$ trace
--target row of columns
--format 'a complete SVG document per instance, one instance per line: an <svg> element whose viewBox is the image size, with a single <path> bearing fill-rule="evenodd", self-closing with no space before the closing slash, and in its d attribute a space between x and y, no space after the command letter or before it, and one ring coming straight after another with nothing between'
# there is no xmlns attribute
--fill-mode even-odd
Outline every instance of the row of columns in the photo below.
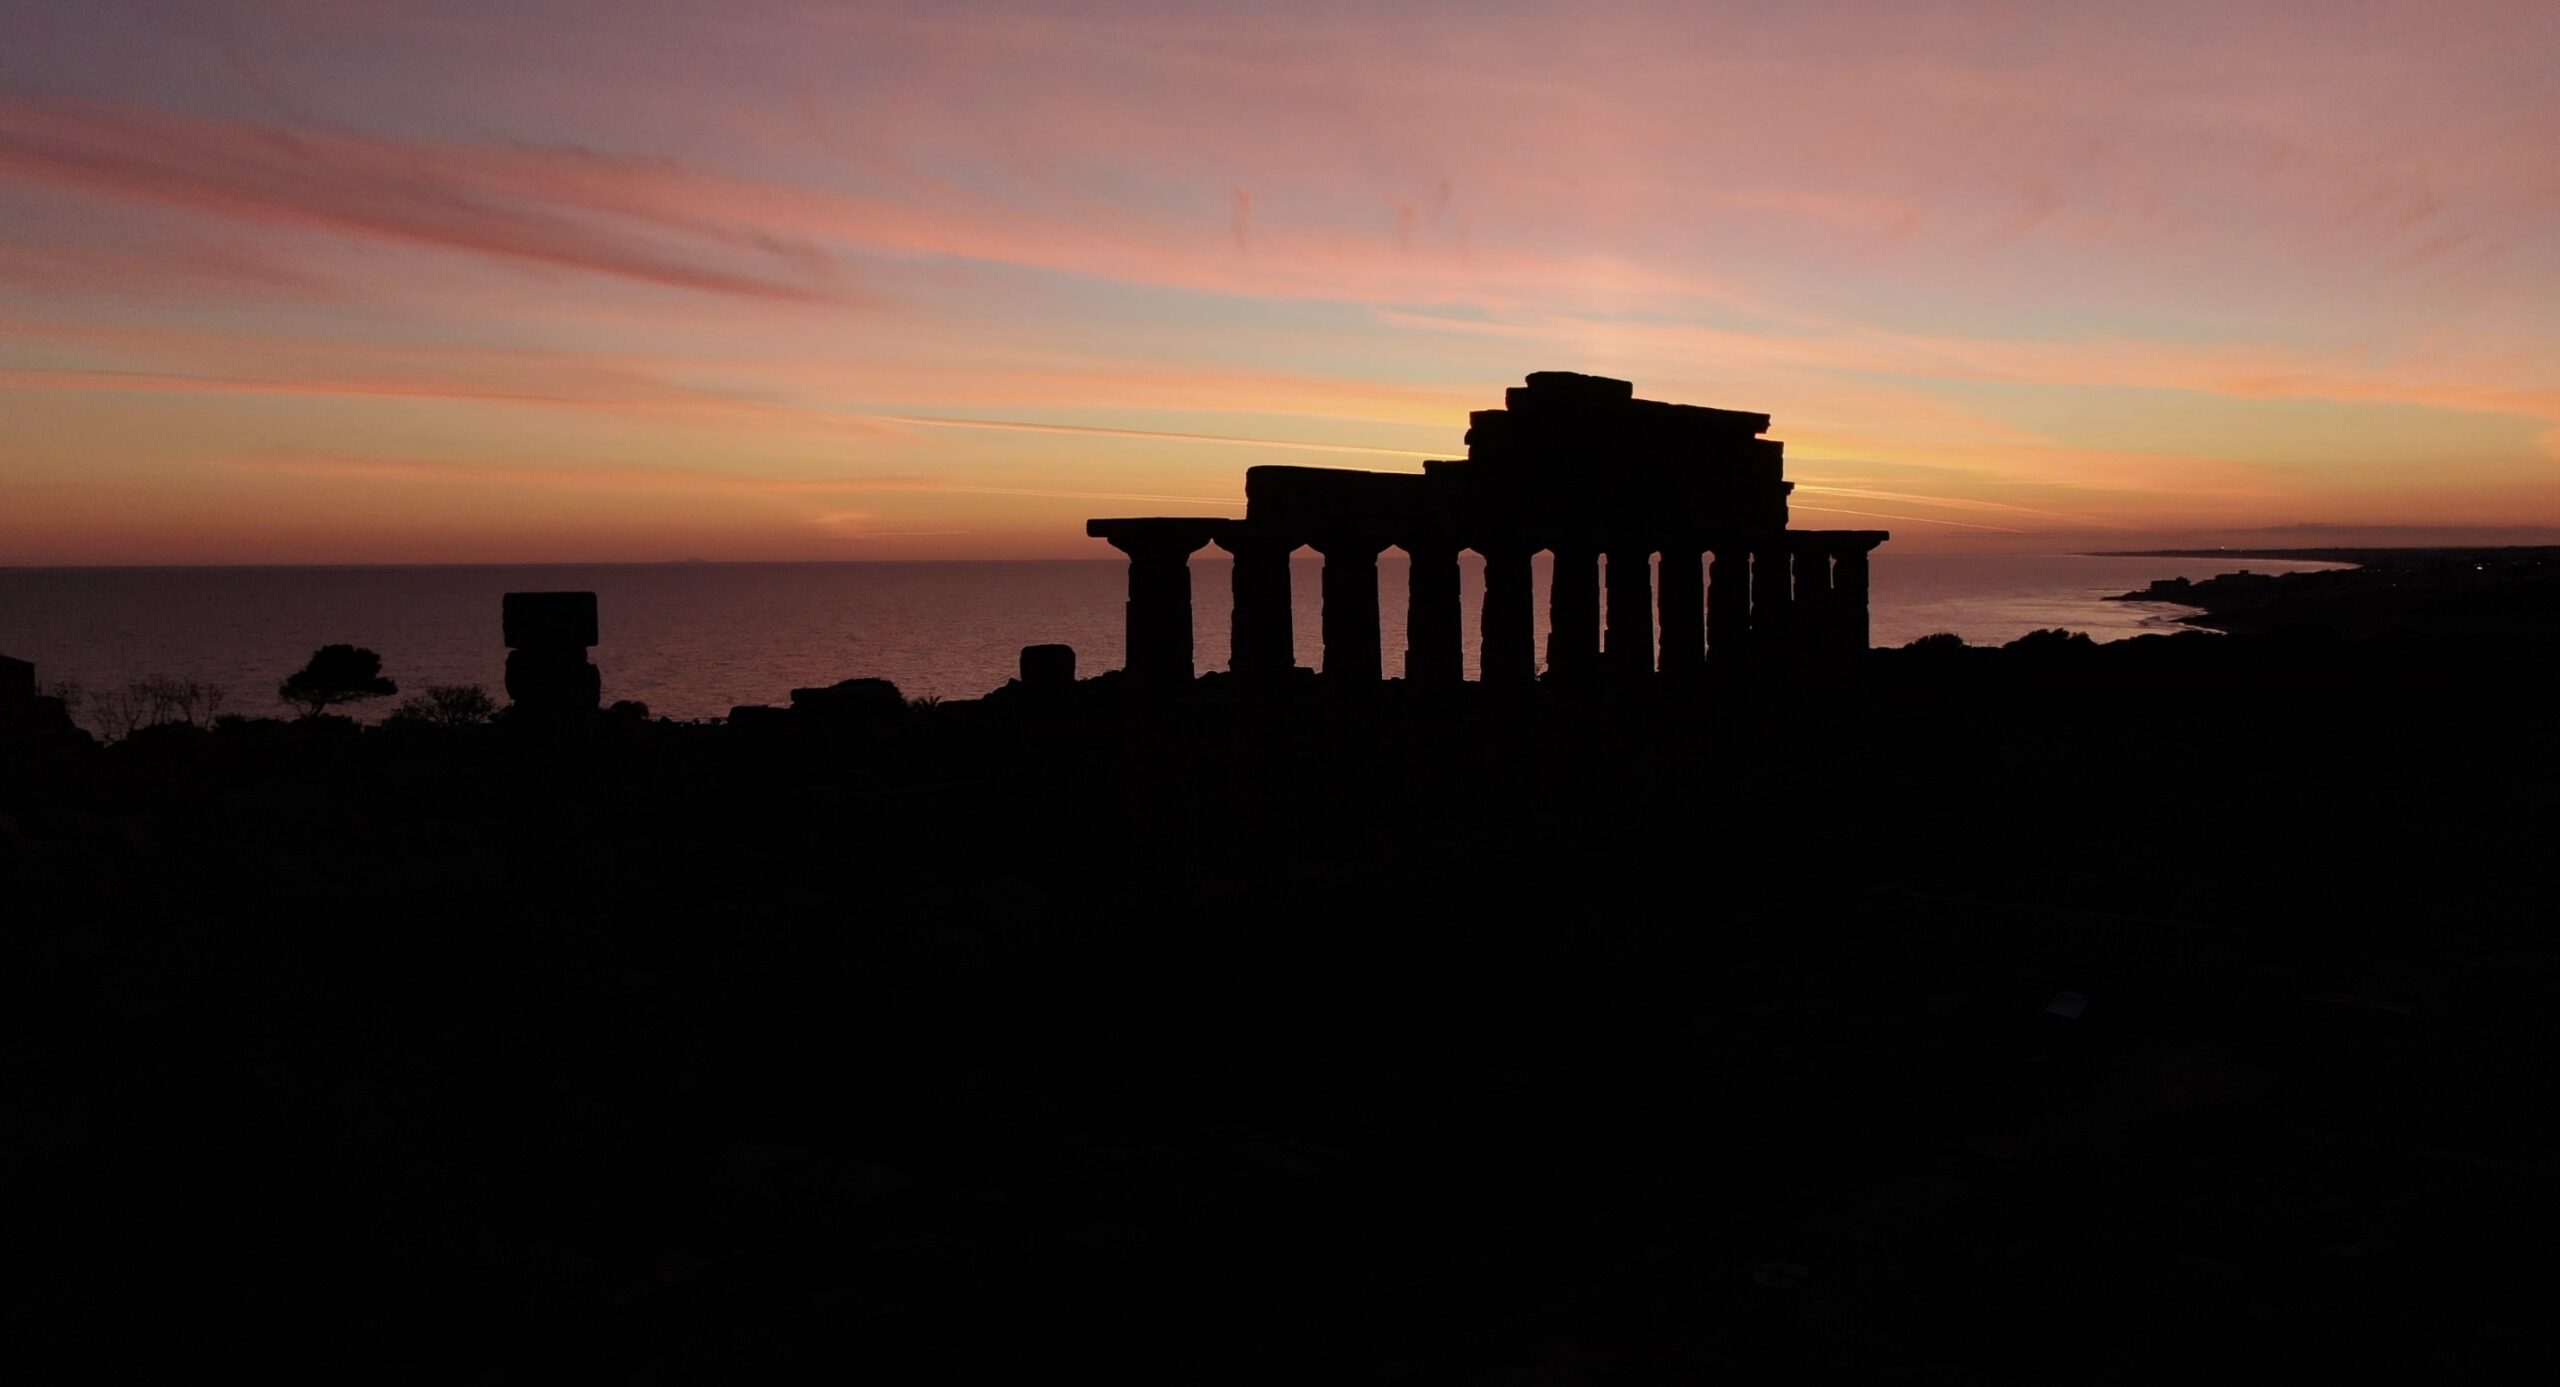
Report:
<svg viewBox="0 0 2560 1387"><path fill-rule="evenodd" d="M1789 532L1753 547L1681 548L1658 552L1647 550L1608 551L1588 550L1552 550L1547 667L1564 676L1596 671L1685 675L1799 649L1859 651L1869 644L1867 551L1883 536L1859 532ZM1136 677L1188 679L1195 670L1189 556L1213 542L1233 556L1230 670L1240 675L1280 675L1296 665L1289 557L1300 545L1231 521L1095 522L1091 529L1130 556L1127 669ZM1375 534L1326 536L1307 543L1322 556L1322 670L1330 678L1372 683L1384 677L1377 558L1390 543ZM1458 546L1409 545L1406 678L1426 682L1457 682L1464 670ZM1488 683L1526 683L1537 677L1531 547L1480 546L1486 578L1479 629L1481 678Z"/></svg>

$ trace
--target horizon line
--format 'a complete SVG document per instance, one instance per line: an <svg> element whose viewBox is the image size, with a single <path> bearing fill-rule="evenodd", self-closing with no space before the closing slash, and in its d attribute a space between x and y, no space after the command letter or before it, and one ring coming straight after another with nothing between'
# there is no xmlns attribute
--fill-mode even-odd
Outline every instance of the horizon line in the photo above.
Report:
<svg viewBox="0 0 2560 1387"><path fill-rule="evenodd" d="M856 558L716 558L556 560L240 561L145 563L0 563L0 572L88 572L214 570L342 570L523 568L679 568L692 567L1034 563L1125 564L1121 556L1076 556ZM2081 558L2205 557L2217 547L2246 558L2246 551L2288 547L2264 542L2225 545L2167 542L2143 549L2100 549L2059 547L2041 551L2022 547L1899 551L1905 557ZM2296 547L2307 549L2545 548L2560 545L2560 535L2550 543L2517 542L2460 544L2444 542L2315 544ZM1211 563L1230 562L1226 555L1204 550L1193 561ZM1384 562L1401 553L1392 547L1379 556Z"/></svg>

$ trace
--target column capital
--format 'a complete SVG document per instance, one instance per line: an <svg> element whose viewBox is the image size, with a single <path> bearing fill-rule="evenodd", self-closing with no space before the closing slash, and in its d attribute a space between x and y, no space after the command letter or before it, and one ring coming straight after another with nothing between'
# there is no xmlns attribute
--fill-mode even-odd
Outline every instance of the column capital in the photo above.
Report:
<svg viewBox="0 0 2560 1387"><path fill-rule="evenodd" d="M1221 521L1211 534L1211 542L1235 557L1278 555L1284 557L1306 544L1302 536L1248 520Z"/></svg>
<svg viewBox="0 0 2560 1387"><path fill-rule="evenodd" d="M1099 537L1127 554L1188 555L1211 543L1222 526L1235 522L1197 516L1088 519L1086 530L1089 537Z"/></svg>
<svg viewBox="0 0 2560 1387"><path fill-rule="evenodd" d="M1126 605L1126 671L1133 676L1155 682L1189 681L1194 676L1190 555L1209 542L1224 521L1187 516L1088 520L1087 535L1103 538L1129 556L1129 596Z"/></svg>

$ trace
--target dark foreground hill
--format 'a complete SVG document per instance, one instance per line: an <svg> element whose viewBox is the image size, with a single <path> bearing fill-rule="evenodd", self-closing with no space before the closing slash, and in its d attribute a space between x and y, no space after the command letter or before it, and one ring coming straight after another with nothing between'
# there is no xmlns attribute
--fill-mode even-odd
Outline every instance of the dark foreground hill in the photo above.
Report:
<svg viewBox="0 0 2560 1387"><path fill-rule="evenodd" d="M1127 1381L1652 1382L1728 1372L1859 1381L2151 1380L2186 1371L2469 1373L2560 1364L2560 1102L2553 643L2507 640L2166 637L1878 651L1847 688L1699 693L1660 686L1330 694L1315 683L1149 695L1113 679L923 709L779 713L712 727L609 719L569 729L249 723L49 749L20 765L0 802L4 1341L27 1380L96 1375L151 1357L400 1382L977 1380L1091 1368Z"/></svg>

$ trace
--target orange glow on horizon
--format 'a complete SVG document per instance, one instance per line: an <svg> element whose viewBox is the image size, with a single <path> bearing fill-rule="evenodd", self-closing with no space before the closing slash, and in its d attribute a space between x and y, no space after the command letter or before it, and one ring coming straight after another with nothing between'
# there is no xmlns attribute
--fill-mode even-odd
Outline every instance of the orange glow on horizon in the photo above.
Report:
<svg viewBox="0 0 2560 1387"><path fill-rule="evenodd" d="M1804 515L1890 522L1908 549L2073 549L2451 526L2523 540L2560 522L2560 92L2560 34L2529 0L2423 11L2351 0L2309 27L2276 9L2181 0L2138 14L1873 0L1815 11L1602 5L1096 7L742 4L724 12L634 0L605 23L575 0L441 16L383 3L243 7L216 38L101 4L0 15L0 564L1097 556L1080 523L1097 509L1234 507L1252 460L1394 468L1462 454L1466 416L1534 369L1622 375L1644 396L1772 413Z"/></svg>

